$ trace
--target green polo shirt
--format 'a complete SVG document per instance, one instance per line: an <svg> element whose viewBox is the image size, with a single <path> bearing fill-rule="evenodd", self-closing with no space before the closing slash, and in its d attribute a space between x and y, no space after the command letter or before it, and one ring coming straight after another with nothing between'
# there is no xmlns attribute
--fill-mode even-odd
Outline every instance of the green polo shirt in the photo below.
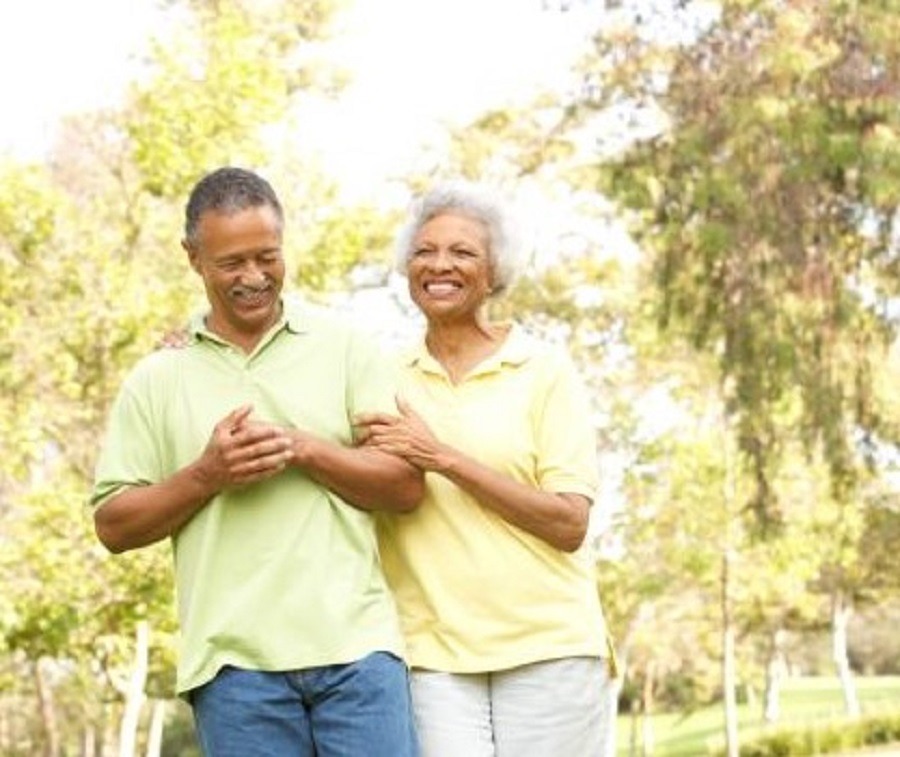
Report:
<svg viewBox="0 0 900 757"><path fill-rule="evenodd" d="M380 568L372 515L351 506L294 467L269 480L218 494L172 538L181 634L177 687L181 694L210 680L224 664L270 672L350 662L378 649L400 654L402 650L397 614ZM331 315L304 305L285 301L285 315L249 356L204 329L202 315L192 322L193 341L184 349L163 349L145 357L127 377L112 408L91 502L96 506L123 488L162 481L200 456L216 423L234 408L250 402L255 408L251 417L301 429L346 446L352 443L351 417L360 412L394 409L394 378L372 342Z"/></svg>

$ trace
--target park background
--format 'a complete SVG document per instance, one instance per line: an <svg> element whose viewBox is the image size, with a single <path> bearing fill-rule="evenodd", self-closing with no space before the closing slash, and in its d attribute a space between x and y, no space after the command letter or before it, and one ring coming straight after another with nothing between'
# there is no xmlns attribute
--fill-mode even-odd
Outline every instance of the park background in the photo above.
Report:
<svg viewBox="0 0 900 757"><path fill-rule="evenodd" d="M497 183L516 201L529 242L526 274L497 310L570 347L592 389L603 488L594 508L589 548L620 660L618 754L814 754L900 740L900 402L896 345L900 280L900 3L896 0L419 0L166 0L117 4L118 18L81 4L36 2L46 12L26 24L22 3L3 9L3 46L32 53L4 61L4 84L7 130L30 111L43 120L19 133L0 161L0 755L197 755L184 705L172 699L175 631L168 545L110 557L94 538L86 500L108 405L125 372L203 300L179 246L184 198L198 176L226 162L256 168L272 181L287 206L286 248L291 284L308 298L334 306L392 345L420 325L390 264L391 240L411 194L441 176L465 176ZM80 101L64 84L105 39L132 40L128 60L112 59L92 74L95 99Z"/></svg>

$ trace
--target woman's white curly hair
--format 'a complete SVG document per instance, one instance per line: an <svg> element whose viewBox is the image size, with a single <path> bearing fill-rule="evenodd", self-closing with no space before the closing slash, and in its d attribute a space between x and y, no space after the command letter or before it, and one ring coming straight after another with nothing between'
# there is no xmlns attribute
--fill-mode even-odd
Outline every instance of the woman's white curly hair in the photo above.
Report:
<svg viewBox="0 0 900 757"><path fill-rule="evenodd" d="M519 238L509 209L496 192L483 185L465 181L448 181L436 185L415 199L411 207L408 219L398 232L395 243L395 269L403 275L407 274L408 264L413 252L413 240L424 225L437 216L450 212L470 218L483 224L487 233L489 258L493 275L493 286L491 296L499 295L510 287L519 272L521 252Z"/></svg>

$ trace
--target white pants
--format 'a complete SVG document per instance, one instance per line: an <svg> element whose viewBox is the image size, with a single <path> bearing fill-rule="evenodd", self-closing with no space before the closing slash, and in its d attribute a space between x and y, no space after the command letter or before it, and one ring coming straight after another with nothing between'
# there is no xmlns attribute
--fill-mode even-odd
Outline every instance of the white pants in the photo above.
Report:
<svg viewBox="0 0 900 757"><path fill-rule="evenodd" d="M548 661L486 674L455 674L418 670L412 671L411 685L417 730L423 757L604 757L612 740L610 731L615 723L615 705L606 660L580 657Z"/></svg>

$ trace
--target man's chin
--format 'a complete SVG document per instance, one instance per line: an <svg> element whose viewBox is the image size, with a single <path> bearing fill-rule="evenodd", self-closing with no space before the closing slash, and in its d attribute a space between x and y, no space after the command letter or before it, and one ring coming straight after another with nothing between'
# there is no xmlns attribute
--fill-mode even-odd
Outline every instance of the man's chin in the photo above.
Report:
<svg viewBox="0 0 900 757"><path fill-rule="evenodd" d="M278 320L280 313L280 308L276 303L257 306L243 306L235 310L235 314L250 330L258 330L267 328L272 325Z"/></svg>

